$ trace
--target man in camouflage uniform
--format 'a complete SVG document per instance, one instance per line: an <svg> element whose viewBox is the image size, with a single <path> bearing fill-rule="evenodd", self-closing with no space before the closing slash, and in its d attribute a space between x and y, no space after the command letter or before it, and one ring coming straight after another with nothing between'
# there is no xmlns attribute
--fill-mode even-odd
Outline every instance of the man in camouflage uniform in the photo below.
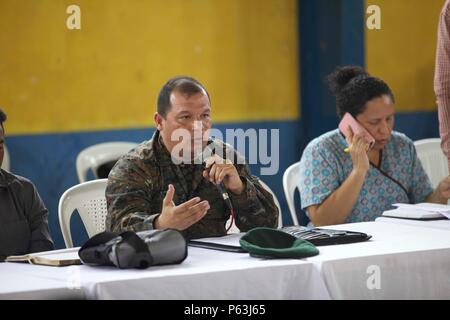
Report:
<svg viewBox="0 0 450 320"><path fill-rule="evenodd" d="M158 109L154 117L157 129L151 140L144 142L120 159L109 174L106 195L108 211L106 222L107 230L117 232L128 230L139 231L153 229L174 228L180 230L187 239L226 235L226 222L231 215L216 185L221 183L230 196L237 227L243 232L258 226L276 227L279 213L274 203L272 195L261 186L257 177L251 175L249 168L233 148L219 140L205 137L204 132L211 128L210 101L208 93L198 81L189 77L176 77L169 80L163 87L158 98ZM206 166L194 161L177 164L173 161L175 149L180 142L171 135L178 129L183 129L191 133L188 143L193 147L187 150L194 150L194 143L200 143L200 149L207 147L213 150L220 150L206 160ZM196 129L201 131L200 140L194 133ZM217 154L226 155L225 160Z"/></svg>

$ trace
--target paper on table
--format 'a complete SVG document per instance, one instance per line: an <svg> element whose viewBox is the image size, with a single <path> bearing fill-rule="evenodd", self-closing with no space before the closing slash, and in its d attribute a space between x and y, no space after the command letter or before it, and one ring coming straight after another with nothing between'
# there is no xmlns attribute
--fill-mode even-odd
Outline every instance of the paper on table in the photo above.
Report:
<svg viewBox="0 0 450 320"><path fill-rule="evenodd" d="M239 241L241 237L242 237L244 233L238 233L234 234L230 234L225 236L219 237L201 238L196 240L203 242L208 242L233 246L240 246Z"/></svg>
<svg viewBox="0 0 450 320"><path fill-rule="evenodd" d="M399 208L384 211L382 214L383 217L389 217L407 219L426 220L447 219L440 213L432 212L410 208L402 207L397 207Z"/></svg>
<svg viewBox="0 0 450 320"><path fill-rule="evenodd" d="M404 203L397 203L392 205L395 206L399 208L404 208L421 211L425 211L433 213L438 213L444 216L449 219L450 219L450 207L449 205L430 203L407 204L406 204Z"/></svg>

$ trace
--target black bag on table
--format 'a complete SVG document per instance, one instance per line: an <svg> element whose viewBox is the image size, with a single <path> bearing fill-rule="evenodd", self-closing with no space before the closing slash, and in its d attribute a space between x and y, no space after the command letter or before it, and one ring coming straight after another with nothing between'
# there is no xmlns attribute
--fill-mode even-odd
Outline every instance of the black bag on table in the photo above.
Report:
<svg viewBox="0 0 450 320"><path fill-rule="evenodd" d="M106 265L109 266L115 266L122 269L131 268L143 269L155 265L174 264L181 263L187 256L187 243L180 231L173 229L160 229L137 232L127 231L120 234L109 232L103 232L96 235L89 239L80 249L78 254L81 260L84 264L96 266Z"/></svg>

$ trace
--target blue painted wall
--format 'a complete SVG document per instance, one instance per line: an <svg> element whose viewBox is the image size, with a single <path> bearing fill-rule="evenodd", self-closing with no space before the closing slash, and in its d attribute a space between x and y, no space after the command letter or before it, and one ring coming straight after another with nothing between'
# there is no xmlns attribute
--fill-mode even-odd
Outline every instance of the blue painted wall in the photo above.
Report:
<svg viewBox="0 0 450 320"><path fill-rule="evenodd" d="M141 142L150 138L154 132L154 128L144 129L84 132L75 132L58 134L7 136L7 142L11 158L11 171L17 174L25 176L35 183L50 213L50 225L51 233L58 249L64 246L59 224L57 210L59 198L65 190L78 183L75 166L76 156L81 150L93 144L109 141L128 141ZM282 174L287 167L300 159L301 147L304 143L298 133L300 129L300 122L294 121L287 121L220 124L214 127L218 129L225 135L225 130L239 128L246 130L251 128L256 130L265 129L279 129L280 137L280 161L278 174L273 176L260 176L260 165L256 164L250 165L252 172L262 178L273 190L277 195L283 207L284 221L291 223L281 184ZM80 245L86 238L80 219L76 218L72 229L74 243Z"/></svg>
<svg viewBox="0 0 450 320"><path fill-rule="evenodd" d="M7 142L12 161L12 172L27 177L35 183L44 201L50 212L49 220L51 232L57 248L63 248L64 244L58 220L57 210L59 198L65 190L78 183L75 167L75 160L78 153L86 147L97 143L109 141L129 141L140 142L149 138L154 133L152 128L145 129L81 132L76 132L61 134L7 136ZM305 146L308 141L302 133L304 129L304 121L278 121L274 122L237 123L221 124L214 126L225 134L226 129L240 128L246 130L250 128L258 129L280 129L280 161L278 174L271 176L260 177L270 186L277 196L282 207L284 224L292 223L282 187L282 175L288 166L298 161ZM437 114L433 112L424 112L422 113L401 113L396 116L396 129L405 133L414 140L426 137L434 137L438 136ZM75 245L81 245L87 238L80 220L76 215L73 220L72 231ZM261 165L250 165L252 172L259 176ZM300 211L298 215L301 223L305 224L308 220ZM333 128L337 126L336 121Z"/></svg>
<svg viewBox="0 0 450 320"><path fill-rule="evenodd" d="M364 12L363 1L356 0L300 0L299 11L299 28L300 42L301 112L303 131L306 140L311 140L319 135L336 127L337 118L334 99L327 87L324 78L340 65L354 64L364 67Z"/></svg>

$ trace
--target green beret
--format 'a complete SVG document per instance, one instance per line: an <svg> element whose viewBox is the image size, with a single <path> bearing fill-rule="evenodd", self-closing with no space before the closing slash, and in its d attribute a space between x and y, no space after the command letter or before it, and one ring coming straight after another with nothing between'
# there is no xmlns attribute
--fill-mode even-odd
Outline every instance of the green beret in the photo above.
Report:
<svg viewBox="0 0 450 320"><path fill-rule="evenodd" d="M255 257L266 258L303 258L317 255L319 251L313 244L305 240L297 238L294 236L282 231L275 229L263 227L258 227L252 229L240 238L240 244L242 248L249 252L251 256Z"/></svg>

